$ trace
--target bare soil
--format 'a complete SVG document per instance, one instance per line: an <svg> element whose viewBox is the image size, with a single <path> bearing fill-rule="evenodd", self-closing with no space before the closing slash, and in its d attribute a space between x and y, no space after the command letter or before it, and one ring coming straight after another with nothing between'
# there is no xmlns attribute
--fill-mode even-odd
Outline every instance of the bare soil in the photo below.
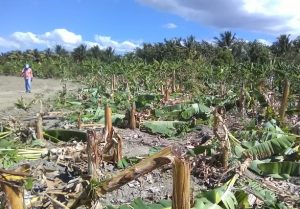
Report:
<svg viewBox="0 0 300 209"><path fill-rule="evenodd" d="M32 87L32 93L25 93L25 83L23 77L7 76L0 75L0 119L4 119L9 117L13 117L21 121L24 117L33 116L37 112L39 112L39 103L34 104L30 110L26 111L17 108L15 105L16 102L23 97L25 103L28 103L33 100L38 98L44 101L44 107L51 104L45 101L54 99L57 94L62 90L63 82L57 79L47 79L33 78ZM74 90L79 88L80 84L73 82L68 81L66 84L68 90Z"/></svg>
<svg viewBox="0 0 300 209"><path fill-rule="evenodd" d="M40 94L43 96L49 96L51 95L62 88L62 84L60 80L50 79L42 79L34 78L32 84L32 93L25 93L25 86L24 81L22 77L4 76L0 76L0 111L2 111L10 107L13 107L14 102L15 102L22 96L25 100L29 101L33 99L36 95L36 94Z"/></svg>

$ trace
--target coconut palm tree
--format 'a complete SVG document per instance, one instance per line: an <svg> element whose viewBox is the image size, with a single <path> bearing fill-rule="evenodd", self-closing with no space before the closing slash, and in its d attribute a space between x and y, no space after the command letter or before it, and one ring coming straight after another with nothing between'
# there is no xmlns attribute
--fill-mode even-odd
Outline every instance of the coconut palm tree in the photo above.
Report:
<svg viewBox="0 0 300 209"><path fill-rule="evenodd" d="M44 52L46 59L50 59L53 54L50 48L48 48L44 50Z"/></svg>
<svg viewBox="0 0 300 209"><path fill-rule="evenodd" d="M294 51L299 53L300 51L300 36L297 36L292 42L292 48Z"/></svg>
<svg viewBox="0 0 300 209"><path fill-rule="evenodd" d="M284 55L291 50L292 45L292 41L290 39L290 35L283 34L278 37L277 36L277 41L273 43L272 48L273 52L278 56L280 56Z"/></svg>
<svg viewBox="0 0 300 209"><path fill-rule="evenodd" d="M87 51L89 52L87 52L89 57L96 58L100 58L102 53L101 50L98 45L96 45L92 47Z"/></svg>
<svg viewBox="0 0 300 209"><path fill-rule="evenodd" d="M220 33L220 37L214 37L216 43L219 47L226 48L231 48L231 47L235 41L236 40L236 36L235 32L233 35L231 31L226 31L222 33Z"/></svg>
<svg viewBox="0 0 300 209"><path fill-rule="evenodd" d="M68 55L68 51L62 46L60 45L56 45L54 49L55 54L60 56L64 56Z"/></svg>
<svg viewBox="0 0 300 209"><path fill-rule="evenodd" d="M264 64L265 63L269 63L271 58L272 58L271 55L270 48L264 44L258 41L259 40L254 40L253 42L249 42L248 45L249 49L248 52L249 58L251 62Z"/></svg>
<svg viewBox="0 0 300 209"><path fill-rule="evenodd" d="M190 35L192 36L190 36L183 40L183 43L186 48L187 54L189 59L190 58L196 58L198 53L197 53L196 49L199 44L196 40L194 36Z"/></svg>
<svg viewBox="0 0 300 209"><path fill-rule="evenodd" d="M82 62L86 57L87 53L87 46L83 44L79 45L76 49L75 47L72 53L73 59L78 62Z"/></svg>

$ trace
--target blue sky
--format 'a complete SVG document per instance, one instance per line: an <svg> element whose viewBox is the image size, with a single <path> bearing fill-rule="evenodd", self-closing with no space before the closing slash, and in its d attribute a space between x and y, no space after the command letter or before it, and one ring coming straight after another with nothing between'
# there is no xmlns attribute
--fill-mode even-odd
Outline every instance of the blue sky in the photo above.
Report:
<svg viewBox="0 0 300 209"><path fill-rule="evenodd" d="M70 50L82 43L90 47L98 44L102 49L111 46L118 52L122 53L133 50L144 42L161 42L165 38L170 39L176 37L184 38L193 34L197 40L212 41L213 37L226 30L230 30L236 33L238 37L250 41L259 38L262 42L269 43L275 41L277 36L284 33L291 34L295 38L300 32L300 0L179 0L0 0L0 52L19 49L21 50L37 48L42 50L59 44Z"/></svg>

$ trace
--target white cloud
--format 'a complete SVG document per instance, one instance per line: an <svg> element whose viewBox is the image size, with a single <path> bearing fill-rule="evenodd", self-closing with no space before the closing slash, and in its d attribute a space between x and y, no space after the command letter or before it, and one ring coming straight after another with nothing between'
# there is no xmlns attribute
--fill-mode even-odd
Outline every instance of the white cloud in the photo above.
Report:
<svg viewBox="0 0 300 209"><path fill-rule="evenodd" d="M88 47L86 48L90 48L96 46L100 47L99 43L94 42L90 41L84 41L84 44Z"/></svg>
<svg viewBox="0 0 300 209"><path fill-rule="evenodd" d="M11 37L12 37L12 39L21 44L29 45L34 44L45 44L46 42L38 37L39 36L30 32L14 32Z"/></svg>
<svg viewBox="0 0 300 209"><path fill-rule="evenodd" d="M138 47L140 46L136 43L129 41L117 42L119 41L111 40L113 39L109 36L95 35L95 41L99 44L101 49L105 48L110 47L114 48L115 50L121 52L125 52L132 51Z"/></svg>
<svg viewBox="0 0 300 209"><path fill-rule="evenodd" d="M163 27L169 29L173 29L177 28L177 25L173 23L168 23L164 25L163 26Z"/></svg>
<svg viewBox="0 0 300 209"><path fill-rule="evenodd" d="M270 46L272 45L272 42L264 39L257 39L257 41L265 45Z"/></svg>
<svg viewBox="0 0 300 209"><path fill-rule="evenodd" d="M43 35L41 37L49 41L53 41L58 42L69 44L78 44L82 42L82 38L81 35L78 35L65 29L56 29L50 32L47 32Z"/></svg>
<svg viewBox="0 0 300 209"><path fill-rule="evenodd" d="M73 49L81 44L84 44L84 42L81 35L79 35L65 29L53 29L55 30L48 32L43 33L45 34L40 35L40 38L46 41L47 45L47 47L52 48L56 46L57 45L61 45L68 50L73 50Z"/></svg>
<svg viewBox="0 0 300 209"><path fill-rule="evenodd" d="M68 50L72 50L81 44L85 44L89 48L98 45L102 49L106 49L104 48L110 47L114 48L117 53L122 53L132 51L139 46L137 43L127 40L122 42L114 41L111 37L107 36L95 35L95 40L90 41L88 40L83 40L82 36L67 30L68 29L55 29L51 31L41 34L37 34L30 32L14 32L9 38L0 37L0 47L6 50L12 50L19 49L21 50L37 48L39 49L52 48L59 44Z"/></svg>
<svg viewBox="0 0 300 209"><path fill-rule="evenodd" d="M182 0L136 0L139 2L146 5L181 16L188 20L192 20L204 24L223 29L243 29L261 32L265 32L276 35L283 33L297 34L300 33L300 5L299 0L226 0L228 1L220 0L188 0L190 1Z"/></svg>
<svg viewBox="0 0 300 209"><path fill-rule="evenodd" d="M20 48L20 45L17 43L13 41L8 40L4 38L0 37L0 46L1 48L12 49L16 49Z"/></svg>
<svg viewBox="0 0 300 209"><path fill-rule="evenodd" d="M95 40L100 44L101 48L111 47L115 48L118 44L118 42L113 40L112 40L110 36L107 36L95 35Z"/></svg>
<svg viewBox="0 0 300 209"><path fill-rule="evenodd" d="M45 34L35 34L31 32L14 32L11 36L11 41L17 44L22 48L28 48L53 47L56 45L61 45L65 47L66 49L70 50L77 46L83 42L81 35L78 35L65 29L53 29L55 30L48 32L43 33Z"/></svg>

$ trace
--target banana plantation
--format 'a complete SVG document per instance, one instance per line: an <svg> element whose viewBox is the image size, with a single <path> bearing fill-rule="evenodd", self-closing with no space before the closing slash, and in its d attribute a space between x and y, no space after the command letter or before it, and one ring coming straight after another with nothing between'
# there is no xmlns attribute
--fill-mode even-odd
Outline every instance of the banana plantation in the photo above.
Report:
<svg viewBox="0 0 300 209"><path fill-rule="evenodd" d="M8 111L1 112L0 134L0 208L22 209L27 208L45 208L166 209L233 209L260 208L277 209L300 208L300 37L292 40L289 35L281 35L269 46L257 41L249 42L238 38L231 31L225 31L211 43L197 40L192 36L185 38L176 38L159 43L146 43L132 52L119 55L110 47L105 49L95 46L90 48L82 44L70 52L58 45L53 49L3 52L0 57L0 75L19 76L24 64L28 62L37 78L55 78L61 80L61 90L53 96L44 100L37 96L30 101L18 97L12 106L22 112L22 117ZM69 82L76 83L77 89L69 88Z"/></svg>

